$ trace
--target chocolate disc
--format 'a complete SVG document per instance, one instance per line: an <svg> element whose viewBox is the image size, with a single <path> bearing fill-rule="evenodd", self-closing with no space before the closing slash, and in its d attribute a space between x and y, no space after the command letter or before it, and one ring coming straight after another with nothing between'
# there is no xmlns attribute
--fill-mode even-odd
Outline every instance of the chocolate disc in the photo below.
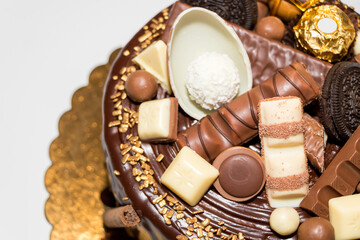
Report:
<svg viewBox="0 0 360 240"><path fill-rule="evenodd" d="M325 128L330 137L340 142L346 142L348 139L360 124L360 64L349 62L342 62L334 65L327 75L323 88L323 91L321 99L322 119Z"/></svg>
<svg viewBox="0 0 360 240"><path fill-rule="evenodd" d="M219 177L214 184L215 187L222 196L228 199L239 202L248 200L254 196L263 188L265 181L265 170L262 158L256 153L248 148L240 147L233 147L224 151L217 157L213 163L213 166L219 170Z"/></svg>
<svg viewBox="0 0 360 240"><path fill-rule="evenodd" d="M194 7L202 7L210 10L216 13L224 19L241 26L247 29L252 29L255 24L256 24L257 20L257 7L256 0L214 0L210 1L196 0L181 0L181 1Z"/></svg>

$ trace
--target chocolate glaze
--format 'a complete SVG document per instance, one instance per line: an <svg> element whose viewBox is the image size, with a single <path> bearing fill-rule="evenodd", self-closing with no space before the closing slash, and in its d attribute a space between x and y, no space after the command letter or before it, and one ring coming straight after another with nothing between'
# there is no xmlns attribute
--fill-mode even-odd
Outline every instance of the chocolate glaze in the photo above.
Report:
<svg viewBox="0 0 360 240"><path fill-rule="evenodd" d="M131 60L134 56L133 47L138 45L137 38L143 34L143 30L140 30L123 49L129 49L131 54L126 57L120 52L112 67L104 88L103 103L103 146L112 183L112 189L120 205L132 204L141 219L140 226L148 230L151 239L175 239L176 235L185 233L187 225L185 219L173 221L170 226L166 225L163 219L151 201L154 197L150 190L146 189L142 191L138 190L139 183L133 179L131 166L121 164L122 157L119 146L126 138L126 134L119 134L117 127L108 128L108 123L116 119L112 115L114 104L110 97L115 91L114 87L117 81L111 80L112 76L118 73L123 66L133 66ZM157 183L160 194L167 192L181 202L187 208L184 212L187 218L191 212L200 208L205 210L204 214L196 215L201 220L207 218L212 219L212 224L216 227L218 221L223 220L228 228L225 232L229 234L243 232L246 239L277 239L281 238L270 229L269 222L269 217L273 209L268 204L264 190L255 198L243 203L238 203L225 199L218 194L215 189L211 188L197 206L191 207L175 196L170 191L160 184L160 177L175 156L176 150L172 144L156 144L143 143L142 147L145 151L146 156L153 160L161 152L165 156L161 164L151 160L150 164L155 173L154 178ZM299 52L274 42L272 42L234 25L235 29L244 42L252 64L255 84L258 84L273 74L274 70L288 65L296 60L305 60L312 74L320 84L322 80L330 65ZM180 108L178 122L178 131L184 130L190 127L194 120L189 118ZM258 137L246 145L260 154L259 140ZM122 106L137 110L139 106L126 98ZM309 217L308 213L296 207L302 222ZM156 99L170 96L160 87ZM318 177L316 173L310 169L311 185L315 182ZM176 2L172 12L180 12L184 6ZM297 239L295 233L287 239ZM133 127L128 133L137 134ZM114 175L114 170L118 171L121 175ZM125 195L130 200L122 200ZM332 148L335 154L336 148ZM138 229L134 229L135 235Z"/></svg>

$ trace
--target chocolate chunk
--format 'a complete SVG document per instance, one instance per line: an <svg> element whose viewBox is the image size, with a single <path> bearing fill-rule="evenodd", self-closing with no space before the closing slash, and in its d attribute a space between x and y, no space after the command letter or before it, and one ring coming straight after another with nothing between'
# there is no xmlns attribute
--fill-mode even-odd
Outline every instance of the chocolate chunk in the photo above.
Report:
<svg viewBox="0 0 360 240"><path fill-rule="evenodd" d="M359 127L335 157L314 185L308 194L301 203L299 206L323 218L328 218L329 214L329 210L328 203L330 199L346 195L350 195L354 193L358 184L360 181L360 150L359 145L360 131L360 127Z"/></svg>
<svg viewBox="0 0 360 240"><path fill-rule="evenodd" d="M334 65L329 72L326 77L320 101L321 106L322 120L326 131L332 139L345 143L355 130L360 124L360 116L359 112L360 108L359 94L360 74L360 64L353 62L341 62Z"/></svg>
<svg viewBox="0 0 360 240"><path fill-rule="evenodd" d="M335 238L334 228L333 227L329 221L323 218L319 217L314 217L308 219L300 225L299 229L298 230L298 239L301 240L334 240Z"/></svg>
<svg viewBox="0 0 360 240"><path fill-rule="evenodd" d="M260 192L265 183L265 169L262 158L255 152L247 148L241 147L232 147L221 153L216 159L213 164L219 171L219 177L214 184L215 187L222 196L228 199L239 202L248 200Z"/></svg>
<svg viewBox="0 0 360 240"><path fill-rule="evenodd" d="M265 3L258 1L257 4L258 13L257 18L257 22L258 22L263 18L269 15L269 9L267 5Z"/></svg>
<svg viewBox="0 0 360 240"><path fill-rule="evenodd" d="M125 89L127 94L133 101L137 102L141 102L145 101L150 100L156 95L158 86L156 79L152 74L144 70L137 70L130 75L125 83Z"/></svg>
<svg viewBox="0 0 360 240"><path fill-rule="evenodd" d="M257 107L260 100L276 96L300 96L305 105L318 97L320 90L319 86L309 74L301 63L295 63L289 66L276 72L273 77L262 83L244 94L233 100L223 107L201 119L201 121L184 131L179 133L176 143L181 147L188 146L194 150L201 156L211 162L222 151L229 147L242 144L255 137L258 133L257 124L258 124Z"/></svg>
<svg viewBox="0 0 360 240"><path fill-rule="evenodd" d="M327 137L325 133L324 127L318 121L313 118L308 114L304 113L303 118L304 127L305 131L304 133L305 141L305 148L308 159L314 168L321 173L324 171L324 154L326 143Z"/></svg>
<svg viewBox="0 0 360 240"><path fill-rule="evenodd" d="M216 13L221 17L226 20L236 24L242 26L247 29L252 29L255 24L257 20L257 7L256 0L213 0L209 1L203 0L181 0L181 1L194 7L202 7L210 10Z"/></svg>

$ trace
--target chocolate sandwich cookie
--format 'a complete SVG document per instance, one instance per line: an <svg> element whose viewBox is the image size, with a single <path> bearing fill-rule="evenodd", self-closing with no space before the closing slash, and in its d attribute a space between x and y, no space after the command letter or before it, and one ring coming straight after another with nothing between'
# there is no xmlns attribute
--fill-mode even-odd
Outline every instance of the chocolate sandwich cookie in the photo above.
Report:
<svg viewBox="0 0 360 240"><path fill-rule="evenodd" d="M339 142L346 142L360 124L360 91L359 87L360 79L360 64L351 62L342 62L334 65L327 75L323 87L320 102L322 116L322 121L327 132L331 138Z"/></svg>
<svg viewBox="0 0 360 240"><path fill-rule="evenodd" d="M256 0L181 0L181 1L194 7L202 7L210 10L216 13L221 17L226 20L241 26L247 29L252 29L257 21L257 5Z"/></svg>

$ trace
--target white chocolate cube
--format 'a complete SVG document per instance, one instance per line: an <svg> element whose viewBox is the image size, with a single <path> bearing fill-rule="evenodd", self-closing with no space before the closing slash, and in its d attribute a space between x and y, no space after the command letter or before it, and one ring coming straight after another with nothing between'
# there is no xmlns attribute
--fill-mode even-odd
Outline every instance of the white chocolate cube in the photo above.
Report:
<svg viewBox="0 0 360 240"><path fill-rule="evenodd" d="M175 98L164 98L164 99L148 101L141 103L138 111L139 115L138 130L138 134L141 140L156 141L162 142L175 140L177 135L177 114L178 116L177 99Z"/></svg>
<svg viewBox="0 0 360 240"><path fill-rule="evenodd" d="M334 228L335 232L335 239L360 239L360 194L356 194L354 195L345 196L329 199L329 215L330 221Z"/></svg>
<svg viewBox="0 0 360 240"><path fill-rule="evenodd" d="M212 184L215 181L219 174L218 170L200 156L194 151L188 147L183 147L168 167L164 173L161 178L161 183L167 187L181 198L190 205L193 206L197 204Z"/></svg>

